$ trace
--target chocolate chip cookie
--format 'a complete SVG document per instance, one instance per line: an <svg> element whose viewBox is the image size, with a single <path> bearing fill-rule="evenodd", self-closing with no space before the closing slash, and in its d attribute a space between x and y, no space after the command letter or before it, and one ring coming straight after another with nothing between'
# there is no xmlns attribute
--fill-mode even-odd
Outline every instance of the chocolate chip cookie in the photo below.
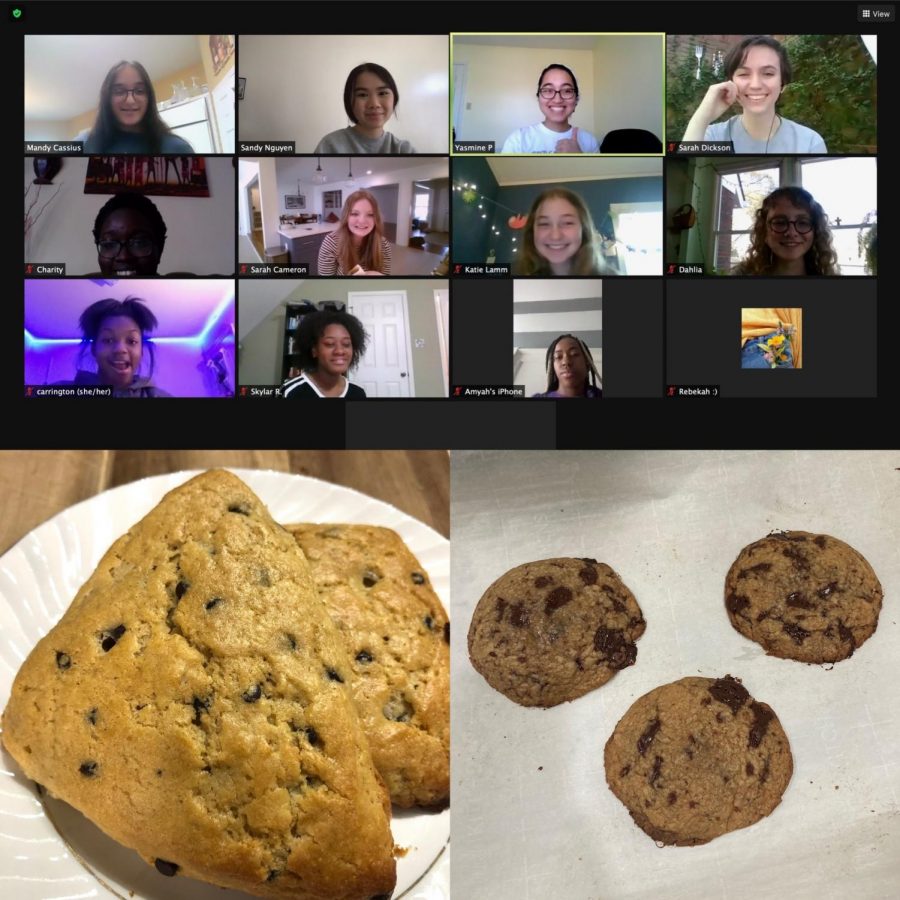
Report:
<svg viewBox="0 0 900 900"><path fill-rule="evenodd" d="M636 824L658 843L683 846L702 844L728 832L754 824L772 812L779 803L792 775L793 765L788 739L772 708L753 699L740 681L728 675L719 679L688 677L659 687L635 701L617 725L605 748L605 768L608 785L629 811Z"/></svg>
<svg viewBox="0 0 900 900"><path fill-rule="evenodd" d="M850 657L875 631L882 602L882 588L871 566L855 549L833 536L797 531L774 533L745 547L731 567L725 580L725 604L731 623L740 633L762 645L770 655L813 663L835 662Z"/></svg>
<svg viewBox="0 0 900 900"><path fill-rule="evenodd" d="M492 687L520 705L548 707L574 699L608 682L621 669L634 664L637 652L635 642L645 630L645 621L633 594L610 567L593 559L557 558L523 564L504 574L488 588L475 608L468 635L470 661Z"/></svg>

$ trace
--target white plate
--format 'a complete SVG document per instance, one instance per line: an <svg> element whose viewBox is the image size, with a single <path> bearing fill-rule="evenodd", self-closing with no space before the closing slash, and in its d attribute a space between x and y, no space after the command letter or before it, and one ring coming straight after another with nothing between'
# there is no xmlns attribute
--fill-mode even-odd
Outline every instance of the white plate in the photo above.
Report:
<svg viewBox="0 0 900 900"><path fill-rule="evenodd" d="M162 900L238 900L249 895L184 878L162 878L134 852L116 843L67 804L37 794L33 783L24 777L13 760L3 749L0 776L0 894L20 900L74 900L115 897ZM36 642L56 623L112 542L153 508L166 492L198 473L180 472L146 479L115 488L69 508L33 530L0 559L0 706L6 706L14 676ZM275 519L281 523L323 522L371 524L390 527L400 535L428 573L445 609L449 610L449 541L428 527L390 505L347 488L302 476L269 471L233 469L262 499ZM446 900L449 896L449 809L438 813L396 810L392 822L394 842L410 851L397 862L396 900Z"/></svg>

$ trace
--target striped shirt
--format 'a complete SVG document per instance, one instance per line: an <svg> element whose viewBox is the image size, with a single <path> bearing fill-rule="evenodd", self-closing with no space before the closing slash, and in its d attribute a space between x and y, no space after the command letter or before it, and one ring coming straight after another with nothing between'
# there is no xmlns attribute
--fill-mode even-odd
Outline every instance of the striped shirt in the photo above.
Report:
<svg viewBox="0 0 900 900"><path fill-rule="evenodd" d="M326 236L320 247L317 266L318 275L334 275L345 276L350 274L342 268L338 257L339 251L338 232L332 232ZM382 236L381 245L383 259L382 274L389 275L391 271L391 244Z"/></svg>

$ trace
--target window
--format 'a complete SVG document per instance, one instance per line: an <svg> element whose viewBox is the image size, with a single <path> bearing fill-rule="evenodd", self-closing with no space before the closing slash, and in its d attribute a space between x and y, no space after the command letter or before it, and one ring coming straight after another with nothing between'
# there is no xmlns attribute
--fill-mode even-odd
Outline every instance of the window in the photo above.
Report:
<svg viewBox="0 0 900 900"><path fill-rule="evenodd" d="M845 158L802 161L801 167L801 184L823 208L828 217L841 275L868 275L864 249L867 237L877 219L876 158Z"/></svg>
<svg viewBox="0 0 900 900"><path fill-rule="evenodd" d="M610 248L616 252L621 273L632 275L659 275L662 271L662 247L660 237L663 231L662 212L662 202L632 202L610 204L610 216L612 220L616 241Z"/></svg>
<svg viewBox="0 0 900 900"><path fill-rule="evenodd" d="M417 193L415 194L414 207L414 218L420 221L427 221L429 216L430 196L429 192Z"/></svg>
<svg viewBox="0 0 900 900"><path fill-rule="evenodd" d="M780 175L778 167L764 168L754 167L748 169L719 173L718 180L717 215L716 219L714 269L720 273L729 273L745 255L749 246L749 233L756 213L764 198L780 185Z"/></svg>
<svg viewBox="0 0 900 900"><path fill-rule="evenodd" d="M746 254L750 239L749 234L757 211L763 199L782 184L798 184L808 191L821 206L827 215L841 275L868 275L866 252L867 240L877 222L877 160L872 157L848 157L833 159L783 159L780 167L725 170L718 166L715 241L715 271L727 274Z"/></svg>

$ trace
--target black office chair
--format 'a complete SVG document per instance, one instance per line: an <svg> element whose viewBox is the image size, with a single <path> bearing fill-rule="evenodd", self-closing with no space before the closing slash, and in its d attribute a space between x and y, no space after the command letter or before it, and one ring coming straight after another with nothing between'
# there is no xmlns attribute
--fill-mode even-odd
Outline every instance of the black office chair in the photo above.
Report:
<svg viewBox="0 0 900 900"><path fill-rule="evenodd" d="M600 148L600 153L662 153L662 143L658 137L651 132L640 129L617 129L609 132L604 138Z"/></svg>

